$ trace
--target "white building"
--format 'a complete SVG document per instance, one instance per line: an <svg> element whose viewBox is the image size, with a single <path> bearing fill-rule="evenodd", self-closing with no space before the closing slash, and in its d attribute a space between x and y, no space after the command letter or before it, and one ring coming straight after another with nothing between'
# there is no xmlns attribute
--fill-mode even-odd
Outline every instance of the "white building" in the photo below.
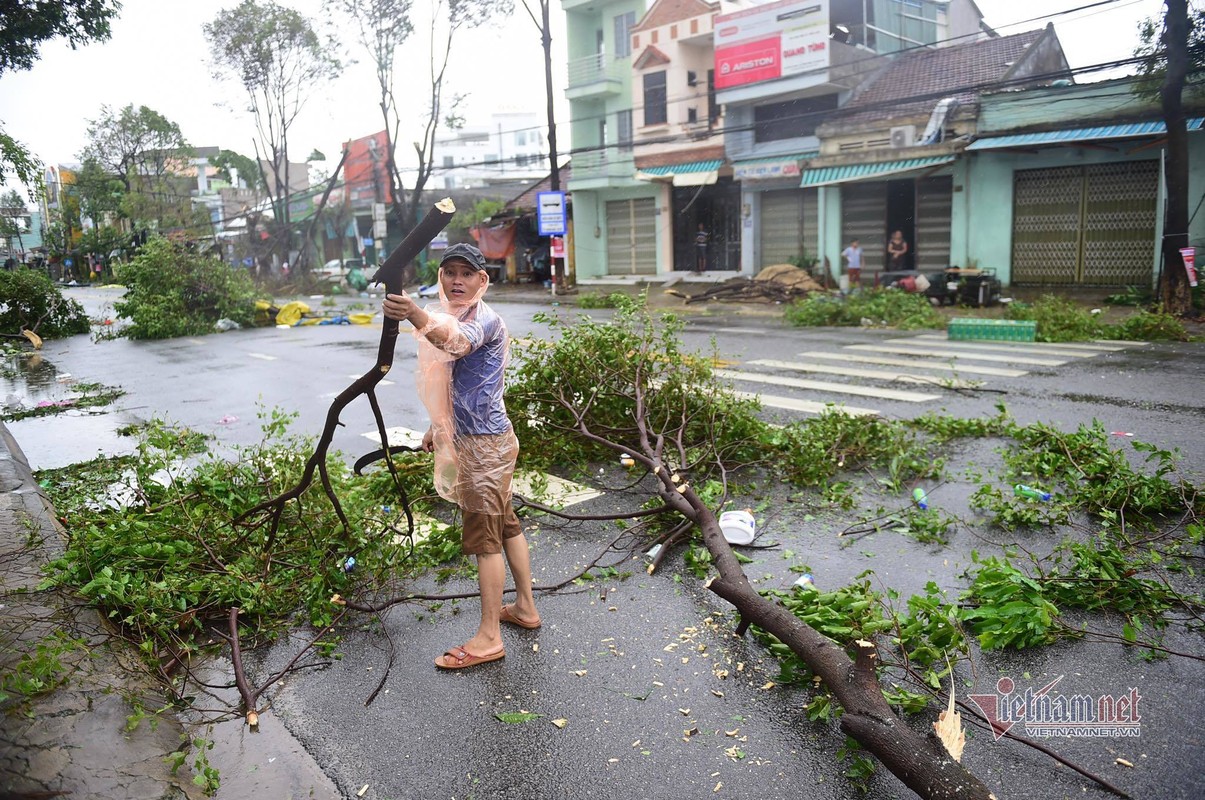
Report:
<svg viewBox="0 0 1205 800"><path fill-rule="evenodd" d="M546 176L550 170L546 132L547 121L538 112L504 111L494 113L489 124L484 126L468 126L438 135L435 145L435 159L432 185L448 189L480 188L498 184L534 182Z"/></svg>

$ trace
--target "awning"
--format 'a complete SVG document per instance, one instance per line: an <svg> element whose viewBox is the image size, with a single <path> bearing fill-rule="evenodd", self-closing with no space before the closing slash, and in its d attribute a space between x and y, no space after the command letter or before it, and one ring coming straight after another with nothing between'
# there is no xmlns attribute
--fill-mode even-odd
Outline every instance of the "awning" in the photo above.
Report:
<svg viewBox="0 0 1205 800"><path fill-rule="evenodd" d="M719 172L724 163L722 159L690 162L682 164L648 167L638 170L636 174L637 179L653 181L668 181L677 186L698 186L712 184L718 182Z"/></svg>
<svg viewBox="0 0 1205 800"><path fill-rule="evenodd" d="M1079 142L1112 140L1160 136L1166 134L1166 124L1160 120L1142 122L999 136L981 138L967 146L966 150L982 150L1016 148L1075 143ZM1200 130L1205 122L1205 118L1192 118L1187 121L1187 129L1191 131Z"/></svg>
<svg viewBox="0 0 1205 800"><path fill-rule="evenodd" d="M803 153L736 160L733 164L733 176L735 180L764 180L788 177L798 177L801 173L801 162L818 155L817 150Z"/></svg>
<svg viewBox="0 0 1205 800"><path fill-rule="evenodd" d="M830 185L877 178L923 169L941 166L955 161L954 155L942 155L885 162L856 164L810 169L803 172L801 187L807 187Z"/></svg>

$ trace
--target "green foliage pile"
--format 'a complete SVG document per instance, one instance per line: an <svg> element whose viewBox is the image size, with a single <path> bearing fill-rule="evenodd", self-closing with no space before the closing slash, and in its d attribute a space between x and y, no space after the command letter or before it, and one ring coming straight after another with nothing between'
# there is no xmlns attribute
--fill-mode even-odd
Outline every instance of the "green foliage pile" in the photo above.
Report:
<svg viewBox="0 0 1205 800"><path fill-rule="evenodd" d="M764 595L775 599L798 618L822 634L848 648L852 658L858 640L875 641L879 646L879 672L908 664L928 688L942 688L952 662L970 649L958 621L959 609L946 600L935 583L929 581L924 595L912 595L900 609L900 595L894 590L875 590L869 572L861 574L852 584L823 592L810 588L764 591ZM814 675L802 659L772 635L755 626L751 629L780 663L780 682L810 687ZM915 713L926 707L927 698L899 687L883 691L888 702L904 711ZM808 716L813 720L833 718L840 713L826 690L821 690L808 706Z"/></svg>
<svg viewBox="0 0 1205 800"><path fill-rule="evenodd" d="M63 555L49 564L43 587L69 587L110 618L152 663L212 646L211 627L225 630L229 609L237 606L250 643L276 636L301 608L314 626L328 625L339 610L330 600L336 592L350 597L360 586L376 586L460 554L457 529L434 531L411 556L407 540L397 541L391 531L405 532L406 522L384 469L357 478L335 455L329 461L331 483L352 526L346 533L317 480L298 500L287 504L273 535L265 518L235 527L231 521L242 512L297 484L314 441L286 434L291 418L276 412L263 421L264 441L239 451L233 460L198 454L205 449L203 436L154 421L142 432L137 454L38 473L52 501L66 521L69 542ZM419 494L429 489L430 462L416 459L397 462L408 488ZM348 557L355 558L354 569L347 570Z"/></svg>
<svg viewBox="0 0 1205 800"><path fill-rule="evenodd" d="M1123 340L1144 341L1188 341L1189 335L1184 323L1177 317L1159 310L1143 309L1118 323L1105 327L1104 338Z"/></svg>
<svg viewBox="0 0 1205 800"><path fill-rule="evenodd" d="M896 489L905 481L936 476L944 468L942 459L934 457L926 443L904 423L873 416L850 415L835 407L818 416L792 423L780 429L768 432L767 437L776 456L776 464L791 482L803 486L822 486L827 484L842 470L885 470L889 484Z"/></svg>
<svg viewBox="0 0 1205 800"><path fill-rule="evenodd" d="M580 294L577 298L577 307L585 309L616 308L624 302L627 297L624 293L616 292L605 293L603 292L595 291Z"/></svg>
<svg viewBox="0 0 1205 800"><path fill-rule="evenodd" d="M1183 323L1175 317L1160 310L1143 309L1117 324L1105 324L1096 314L1063 298L1053 295L1044 295L1033 303L1013 302L1005 310L1005 319L1036 322L1036 340L1048 342L1073 342L1104 338L1109 339L1151 341L1187 341L1188 335Z"/></svg>
<svg viewBox="0 0 1205 800"><path fill-rule="evenodd" d="M116 277L128 288L124 298L113 305L117 315L131 322L120 330L120 334L133 339L161 339L210 333L219 319L229 319L247 327L254 323L256 290L246 270L232 268L218 259L198 254L164 239L155 239L145 245L139 255L128 264L122 265Z"/></svg>
<svg viewBox="0 0 1205 800"><path fill-rule="evenodd" d="M43 339L61 338L89 331L90 324L82 306L75 299L65 298L46 274L37 270L21 268L14 270L0 270L0 334L19 335L23 329L30 329Z"/></svg>
<svg viewBox="0 0 1205 800"><path fill-rule="evenodd" d="M896 289L869 289L859 291L842 298L818 294L796 301L785 309L784 317L790 324L800 327L825 326L856 326L867 325L907 329L942 328L946 323L945 318L935 310L924 295L909 293Z"/></svg>
<svg viewBox="0 0 1205 800"><path fill-rule="evenodd" d="M972 506L992 513L995 523L1007 529L1063 522L1077 510L1130 527L1156 525L1165 515L1201 509L1202 495L1190 482L1176 474L1178 454L1134 439L1130 444L1152 468L1149 472L1135 468L1125 453L1112 447L1107 433L1098 419L1080 426L1073 432L1065 432L1039 422L1010 431L1017 445L1003 452L1007 483L1029 482L1052 494L1051 502L1037 504L1028 500L1007 495L990 485L981 486L972 497Z"/></svg>
<svg viewBox="0 0 1205 800"><path fill-rule="evenodd" d="M590 460L612 460L616 454L601 444L582 436L574 407L585 410L592 433L636 452L640 441L637 418L646 420L648 430L666 435L675 461L679 460L679 447L686 458L679 468L709 470L718 462L748 464L763 458L762 441L768 426L755 415L760 407L755 400L739 398L711 372L716 357L685 353L678 339L684 323L672 314L653 316L641 298L624 298L611 320L597 321L583 315L574 322L551 315L537 315L537 320L551 326L552 339L528 341L516 348L517 368L512 372L506 395L507 407L516 425L526 466L583 465ZM706 475L697 474L693 483L701 486Z"/></svg>

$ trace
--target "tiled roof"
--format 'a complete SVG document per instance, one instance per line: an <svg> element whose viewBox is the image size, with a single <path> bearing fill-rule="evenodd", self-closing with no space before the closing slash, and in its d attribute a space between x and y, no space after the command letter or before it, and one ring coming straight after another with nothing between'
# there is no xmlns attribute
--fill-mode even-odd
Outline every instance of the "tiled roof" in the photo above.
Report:
<svg viewBox="0 0 1205 800"><path fill-rule="evenodd" d="M661 66L670 63L671 60L665 53L655 46L649 45L633 63L633 69L642 70L652 66Z"/></svg>
<svg viewBox="0 0 1205 800"><path fill-rule="evenodd" d="M631 30L635 32L652 29L668 24L716 12L719 8L719 2L708 3L703 0L657 0L639 22Z"/></svg>
<svg viewBox="0 0 1205 800"><path fill-rule="evenodd" d="M1024 57L1029 48L1043 36L1046 28L1017 34L940 48L917 50L899 55L859 93L832 117L845 123L874 121L896 117L909 117L930 112L937 98L955 96L961 104L974 102L985 88L1003 79L1015 63ZM904 102L899 101L918 97L923 99Z"/></svg>

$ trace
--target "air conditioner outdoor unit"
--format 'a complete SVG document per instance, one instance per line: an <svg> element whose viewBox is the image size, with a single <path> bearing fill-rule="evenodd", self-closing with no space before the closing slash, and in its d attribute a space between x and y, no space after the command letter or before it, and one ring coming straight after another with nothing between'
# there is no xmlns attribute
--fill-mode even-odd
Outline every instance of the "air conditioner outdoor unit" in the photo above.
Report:
<svg viewBox="0 0 1205 800"><path fill-rule="evenodd" d="M906 126L892 127L890 130L890 143L892 148L901 148L913 146L915 137L915 125L908 125Z"/></svg>

